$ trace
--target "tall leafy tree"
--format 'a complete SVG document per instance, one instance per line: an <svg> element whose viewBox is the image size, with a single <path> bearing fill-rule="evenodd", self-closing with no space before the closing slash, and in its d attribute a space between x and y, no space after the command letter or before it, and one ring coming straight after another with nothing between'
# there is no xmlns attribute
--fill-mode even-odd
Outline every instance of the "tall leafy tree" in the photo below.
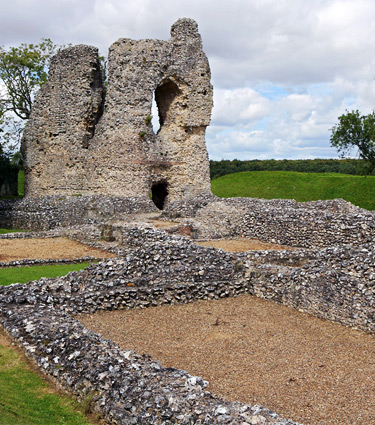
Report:
<svg viewBox="0 0 375 425"><path fill-rule="evenodd" d="M330 138L331 145L337 149L341 157L349 156L353 149L353 148L357 148L359 158L365 160L366 166L364 169L365 174L371 173L375 168L375 113L374 111L368 115L361 115L358 110L349 112L349 110L338 118L339 123L332 128L332 134Z"/></svg>
<svg viewBox="0 0 375 425"><path fill-rule="evenodd" d="M41 85L47 80L49 63L51 58L62 46L57 46L49 39L44 39L38 44L26 44L24 43L17 47L11 47L7 49L0 47L0 144L5 152L13 152L19 144L25 122L29 119L33 101L37 92Z"/></svg>

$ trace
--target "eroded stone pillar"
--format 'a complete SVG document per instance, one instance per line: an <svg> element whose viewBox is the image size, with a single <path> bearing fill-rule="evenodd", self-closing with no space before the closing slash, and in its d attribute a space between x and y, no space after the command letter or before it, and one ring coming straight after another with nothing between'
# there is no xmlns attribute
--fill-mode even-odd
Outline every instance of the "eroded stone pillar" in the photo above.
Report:
<svg viewBox="0 0 375 425"><path fill-rule="evenodd" d="M91 176L87 175L86 165L89 147L95 131L95 127L102 111L103 95L103 86L98 57L98 49L90 46L81 45L65 49L52 58L48 80L41 88L34 103L30 120L25 130L21 148L23 153L25 170L25 196L37 196L61 194L86 194L89 190Z"/></svg>

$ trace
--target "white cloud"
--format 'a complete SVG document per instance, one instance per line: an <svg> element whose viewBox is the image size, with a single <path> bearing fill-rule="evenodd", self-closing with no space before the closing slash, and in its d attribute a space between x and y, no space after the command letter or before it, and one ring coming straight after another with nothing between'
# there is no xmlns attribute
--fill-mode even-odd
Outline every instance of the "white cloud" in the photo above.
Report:
<svg viewBox="0 0 375 425"><path fill-rule="evenodd" d="M32 0L14 0L3 5L0 20L0 40L3 45L17 45L22 42L36 42L42 37L48 37L58 43L83 43L97 45L104 55L110 44L121 37L169 39L170 25L180 17L191 17L198 22L204 48L211 65L215 107L213 111L212 124L207 133L207 143L211 157L218 159L223 157L252 158L332 157L337 155L329 146L330 130L345 109L358 109L366 114L375 108L375 60L372 56L375 49L375 8L372 0L223 0L158 0L56 0L52 1Z"/></svg>
<svg viewBox="0 0 375 425"><path fill-rule="evenodd" d="M242 125L249 126L253 123L264 118L270 113L271 107L271 102L256 91L250 88L239 88L241 89L227 90L222 90L220 89L214 90L214 101L213 120L216 125L229 126Z"/></svg>

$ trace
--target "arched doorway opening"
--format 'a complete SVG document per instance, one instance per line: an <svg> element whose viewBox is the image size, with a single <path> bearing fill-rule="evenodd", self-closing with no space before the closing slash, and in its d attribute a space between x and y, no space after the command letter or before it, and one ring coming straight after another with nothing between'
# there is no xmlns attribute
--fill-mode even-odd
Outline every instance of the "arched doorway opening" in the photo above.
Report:
<svg viewBox="0 0 375 425"><path fill-rule="evenodd" d="M151 190L151 196L152 200L158 209L163 210L167 196L168 196L168 184L165 182L157 182L152 185Z"/></svg>

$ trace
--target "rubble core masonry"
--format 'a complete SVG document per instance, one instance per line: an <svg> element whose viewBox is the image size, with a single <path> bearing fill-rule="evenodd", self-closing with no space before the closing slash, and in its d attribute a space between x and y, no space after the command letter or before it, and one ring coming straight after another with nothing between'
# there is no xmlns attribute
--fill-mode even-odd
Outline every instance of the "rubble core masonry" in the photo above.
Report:
<svg viewBox="0 0 375 425"><path fill-rule="evenodd" d="M196 21L185 18L177 21L171 28L171 37L168 41L119 39L109 48L108 65L108 83L104 84L97 47L79 45L62 50L51 61L48 81L42 87L35 101L31 117L26 129L22 143L25 168L25 196L30 197L56 195L76 196L99 195L127 197L134 196L147 200L152 192L154 203L162 210L168 201L188 199L199 194L210 193L209 161L205 143L205 131L210 122L213 90L210 81L210 70L207 58L202 49L202 44ZM152 124L151 109L154 97L158 108L160 128L155 134Z"/></svg>

